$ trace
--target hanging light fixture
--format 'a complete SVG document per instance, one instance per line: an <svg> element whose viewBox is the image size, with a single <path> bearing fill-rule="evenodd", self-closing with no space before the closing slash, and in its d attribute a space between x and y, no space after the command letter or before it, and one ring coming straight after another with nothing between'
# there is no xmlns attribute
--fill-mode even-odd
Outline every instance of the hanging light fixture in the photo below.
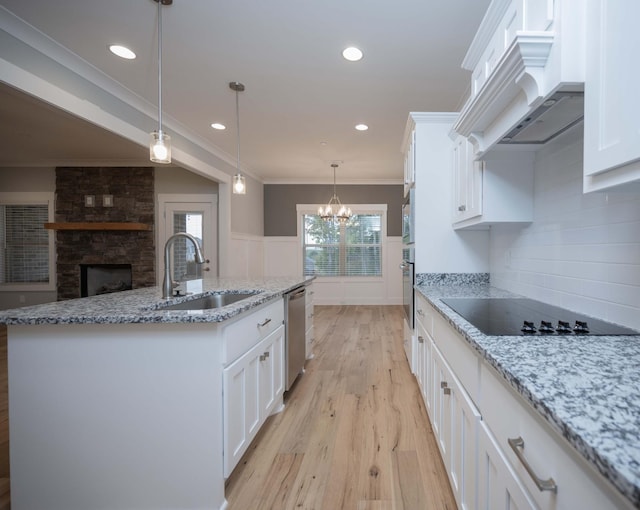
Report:
<svg viewBox="0 0 640 510"><path fill-rule="evenodd" d="M240 128L239 105L239 92L245 91L245 87L242 83L236 82L230 82L229 87L236 92L236 107L237 129L237 172L233 179L233 194L246 194L246 184L245 177L241 174L240 167Z"/></svg>
<svg viewBox="0 0 640 510"><path fill-rule="evenodd" d="M336 169L338 166L337 162L330 165L333 169L333 195L327 205L318 209L318 214L324 221L332 221L336 220L343 224L350 219L352 215L351 209L341 204L336 192Z"/></svg>
<svg viewBox="0 0 640 510"><path fill-rule="evenodd" d="M155 163L167 164L171 163L171 137L162 130L162 6L167 6L172 5L173 0L154 0L158 5L158 12L157 16L158 24L158 120L158 130L150 133L150 160Z"/></svg>

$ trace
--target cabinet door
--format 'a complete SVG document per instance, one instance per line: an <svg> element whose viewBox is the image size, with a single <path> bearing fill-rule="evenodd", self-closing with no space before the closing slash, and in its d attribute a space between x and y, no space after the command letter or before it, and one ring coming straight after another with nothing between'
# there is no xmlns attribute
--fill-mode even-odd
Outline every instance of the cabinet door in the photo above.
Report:
<svg viewBox="0 0 640 510"><path fill-rule="evenodd" d="M478 444L478 510L537 510L538 508L525 489L517 475L512 469L489 431L482 421L479 425Z"/></svg>
<svg viewBox="0 0 640 510"><path fill-rule="evenodd" d="M410 189L415 186L416 176L416 169L415 165L416 157L416 146L415 142L416 138L415 129L411 133L409 142L404 159L404 195L406 196Z"/></svg>
<svg viewBox="0 0 640 510"><path fill-rule="evenodd" d="M261 424L272 411L279 398L284 393L284 326L281 326L273 332L261 342L258 356L259 364L259 404L261 416Z"/></svg>
<svg viewBox="0 0 640 510"><path fill-rule="evenodd" d="M449 385L451 391L449 395L452 416L451 423L451 443L450 447L451 463L449 474L459 510L470 510L475 509L477 497L477 452L478 432L481 416L478 410L473 403L458 381L452 376Z"/></svg>
<svg viewBox="0 0 640 510"><path fill-rule="evenodd" d="M432 350L433 393L433 400L434 420L432 424L441 454L447 471L449 471L451 464L450 452L451 436L451 400L449 397L451 390L449 384L450 378L450 374L448 369L441 354L434 344Z"/></svg>
<svg viewBox="0 0 640 510"><path fill-rule="evenodd" d="M459 137L454 141L453 156L454 190L454 223L478 216L482 215L483 185L483 163L474 161L473 148L472 144L463 137Z"/></svg>
<svg viewBox="0 0 640 510"><path fill-rule="evenodd" d="M415 359L415 375L419 385L423 397L426 401L426 383L427 371L425 365L425 349L428 338L426 333L422 325L419 321L416 321L416 351L414 359Z"/></svg>
<svg viewBox="0 0 640 510"><path fill-rule="evenodd" d="M590 3L587 12L587 49L585 89L584 154L584 173L588 176L634 162L636 167L635 179L640 178L640 131L638 120L640 109L640 95L637 90L640 79L640 68L635 64L640 43L640 31L637 26L640 15L640 2L635 1L629 2L605 0L598 0Z"/></svg>
<svg viewBox="0 0 640 510"><path fill-rule="evenodd" d="M259 391L259 356L261 344L259 344L229 366L223 370L223 398L224 476L227 478L247 448L260 425L260 408L258 399Z"/></svg>

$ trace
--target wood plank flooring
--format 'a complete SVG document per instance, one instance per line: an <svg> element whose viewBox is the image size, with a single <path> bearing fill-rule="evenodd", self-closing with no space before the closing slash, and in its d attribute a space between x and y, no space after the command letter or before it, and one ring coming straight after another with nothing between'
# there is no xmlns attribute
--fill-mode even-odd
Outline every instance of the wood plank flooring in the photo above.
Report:
<svg viewBox="0 0 640 510"><path fill-rule="evenodd" d="M416 382L409 369L402 346L403 314L400 306L316 306L314 312L315 358L307 361L305 374L296 382L285 399L285 410L269 419L227 482L226 495L230 510L286 510L291 509L326 510L455 510L456 506Z"/></svg>

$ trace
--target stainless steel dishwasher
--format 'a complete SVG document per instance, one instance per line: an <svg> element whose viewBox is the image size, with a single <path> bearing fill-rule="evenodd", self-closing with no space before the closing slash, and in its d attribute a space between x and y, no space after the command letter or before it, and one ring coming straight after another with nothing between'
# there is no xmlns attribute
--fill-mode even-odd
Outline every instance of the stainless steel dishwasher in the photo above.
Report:
<svg viewBox="0 0 640 510"><path fill-rule="evenodd" d="M289 390L299 373L303 372L306 355L305 350L305 297L306 291L304 285L292 290L285 294L285 323L286 331L285 335L286 351L286 390Z"/></svg>

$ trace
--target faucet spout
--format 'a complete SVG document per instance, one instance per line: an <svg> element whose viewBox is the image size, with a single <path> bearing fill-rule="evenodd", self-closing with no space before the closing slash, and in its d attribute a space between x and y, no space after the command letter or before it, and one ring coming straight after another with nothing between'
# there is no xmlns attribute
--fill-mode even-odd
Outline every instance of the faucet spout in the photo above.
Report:
<svg viewBox="0 0 640 510"><path fill-rule="evenodd" d="M170 265L169 261L170 257L170 248L176 240L183 237L191 241L194 246L195 254L195 259L198 264L203 264L205 261L202 251L196 238L190 234L183 232L178 232L170 237L165 244L164 255L164 269L163 292L163 298L168 298L172 296L173 284L171 276Z"/></svg>

